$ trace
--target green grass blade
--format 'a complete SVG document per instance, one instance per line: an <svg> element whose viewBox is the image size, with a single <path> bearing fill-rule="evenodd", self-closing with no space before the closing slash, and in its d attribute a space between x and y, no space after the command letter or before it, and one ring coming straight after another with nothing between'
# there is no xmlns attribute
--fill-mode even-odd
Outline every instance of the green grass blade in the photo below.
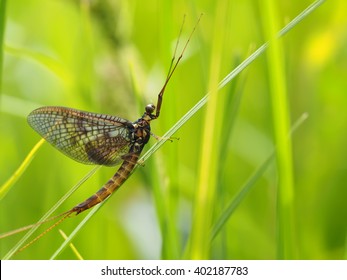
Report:
<svg viewBox="0 0 347 280"><path fill-rule="evenodd" d="M190 247L190 259L208 259L210 254L209 250L210 248L208 240L209 236L209 230L212 224L213 210L217 188L218 174L219 167L218 160L219 152L217 147L220 147L219 143L222 130L221 121L223 115L219 107L218 82L220 73L222 58L221 56L223 47L225 34L217 28L226 25L226 21L227 1L219 1L216 12L218 16L215 21L214 26L214 30L219 31L214 33L211 57L210 76L209 81L210 97L207 105L204 123L202 139L200 167L198 178L198 184L195 197L196 197L193 208L193 219L192 230L189 241Z"/></svg>
<svg viewBox="0 0 347 280"><path fill-rule="evenodd" d="M45 141L44 139L41 139L33 148L29 153L22 163L19 167L12 175L0 188L0 201L2 200L11 188L24 172L34 157L39 148L40 148Z"/></svg>
<svg viewBox="0 0 347 280"><path fill-rule="evenodd" d="M78 260L84 260L84 259L77 249L74 245L75 244L71 243L69 245L71 249L76 256ZM65 241L68 238L64 231L63 232L60 228L59 231L60 235L61 234Z"/></svg>
<svg viewBox="0 0 347 280"><path fill-rule="evenodd" d="M235 210L240 204L248 193L252 190L256 183L261 177L265 172L275 158L276 149L274 149L263 163L250 177L247 181L241 188L240 190L230 202L226 208L221 214L214 225L211 231L211 242L216 238L221 230L226 224L231 217ZM305 112L293 125L289 134L289 137L301 126L308 116Z"/></svg>
<svg viewBox="0 0 347 280"><path fill-rule="evenodd" d="M285 70L282 41L276 38L279 22L275 1L271 0L266 0L262 6L263 16L263 28L265 36L269 39L267 58L269 71L270 96L271 97L273 122L275 141L277 148L276 159L278 175L277 208L277 231L278 235L277 240L277 253L279 259L291 259L295 258L294 225L294 201L295 197L294 190L292 147L291 138L286 137L290 126L290 118L287 89L287 85L285 77Z"/></svg>
<svg viewBox="0 0 347 280"><path fill-rule="evenodd" d="M226 208L222 213L213 227L211 233L211 243L220 231L225 225L235 210L254 186L255 184L262 176L273 161L274 157L274 151L264 162L250 177L246 183L242 186L240 190L231 201Z"/></svg>
<svg viewBox="0 0 347 280"><path fill-rule="evenodd" d="M279 37L283 36L299 23L308 16L314 11L327 0L317 0L310 5L304 10L296 17L292 20L283 28L282 28L278 34Z"/></svg>
<svg viewBox="0 0 347 280"><path fill-rule="evenodd" d="M283 50L282 41L275 39L276 31L279 21L274 0L268 0L264 2L263 26L265 35L270 38L270 42L267 57L269 67L270 93L272 106L273 124L274 128L275 142L277 146L276 158L278 177L277 202L277 259L291 259L295 258L294 250L296 249L294 239L294 202L295 198L294 189L292 149L292 143L291 138L287 137L287 133L290 123L290 118L287 89L286 91L285 67L283 59Z"/></svg>

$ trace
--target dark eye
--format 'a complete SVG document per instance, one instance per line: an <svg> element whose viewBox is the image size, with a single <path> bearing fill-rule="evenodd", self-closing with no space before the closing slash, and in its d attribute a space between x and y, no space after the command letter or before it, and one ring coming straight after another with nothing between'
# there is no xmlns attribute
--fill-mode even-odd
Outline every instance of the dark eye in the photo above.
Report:
<svg viewBox="0 0 347 280"><path fill-rule="evenodd" d="M155 108L156 107L152 104L149 104L145 107L146 113L151 114L154 112Z"/></svg>

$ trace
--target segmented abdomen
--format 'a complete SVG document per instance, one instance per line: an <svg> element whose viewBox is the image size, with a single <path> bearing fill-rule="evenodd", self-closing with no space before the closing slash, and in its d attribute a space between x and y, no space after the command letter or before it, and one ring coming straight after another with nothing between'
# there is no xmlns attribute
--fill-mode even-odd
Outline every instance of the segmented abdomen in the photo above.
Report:
<svg viewBox="0 0 347 280"><path fill-rule="evenodd" d="M70 212L76 212L78 214L98 204L104 200L120 187L128 178L137 163L140 154L142 149L140 151L129 153L131 154L126 155L122 164L112 178L100 189L93 195L87 199L83 202L74 207Z"/></svg>

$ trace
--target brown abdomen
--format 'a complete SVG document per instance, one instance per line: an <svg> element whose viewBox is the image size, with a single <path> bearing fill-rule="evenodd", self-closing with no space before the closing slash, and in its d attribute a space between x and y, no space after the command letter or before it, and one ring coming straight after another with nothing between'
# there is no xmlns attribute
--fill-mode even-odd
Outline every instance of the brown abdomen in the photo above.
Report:
<svg viewBox="0 0 347 280"><path fill-rule="evenodd" d="M134 168L136 164L139 157L140 152L135 152L127 155L122 164L112 178L99 190L93 195L87 199L83 202L74 207L70 212L76 212L78 214L98 204L104 200L120 187L128 178L131 172Z"/></svg>

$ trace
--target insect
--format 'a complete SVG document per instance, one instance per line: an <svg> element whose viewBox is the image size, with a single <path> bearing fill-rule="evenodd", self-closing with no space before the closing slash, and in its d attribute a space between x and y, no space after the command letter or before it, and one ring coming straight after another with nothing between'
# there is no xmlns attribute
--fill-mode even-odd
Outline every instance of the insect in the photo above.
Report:
<svg viewBox="0 0 347 280"><path fill-rule="evenodd" d="M92 164L110 166L121 164L117 171L109 181L104 185L94 194L85 200L64 213L48 219L44 222L60 217L61 219L22 248L18 252L23 250L41 237L72 214L74 213L77 215L89 209L103 201L122 185L128 178L138 162L140 154L152 135L151 130L150 123L159 117L164 93L167 85L176 69L199 22L202 15L200 15L177 60L175 57L179 42L178 38L174 53L165 82L158 95L156 106L152 104L147 105L143 114L139 119L133 122L116 116L88 112L65 107L51 106L38 108L30 113L28 117L28 122L32 128L40 134L46 141L66 155L79 162L86 164ZM182 31L183 23L178 37L179 39ZM31 225L23 228L26 229L36 225ZM11 234L2 234L3 237ZM13 231L17 233L21 229Z"/></svg>
<svg viewBox="0 0 347 280"><path fill-rule="evenodd" d="M77 161L87 164L95 164L109 166L113 166L123 162L114 175L100 190L83 202L72 208L69 212L78 214L103 201L117 189L126 180L137 163L139 157L145 145L149 141L150 135L150 122L159 116L160 102L158 99L157 109L154 115L155 106L152 104L147 105L143 116L134 122L114 116L93 113L62 107L44 107L34 110L28 117L29 124L43 137L55 147L68 156ZM163 96L161 91L159 99Z"/></svg>

